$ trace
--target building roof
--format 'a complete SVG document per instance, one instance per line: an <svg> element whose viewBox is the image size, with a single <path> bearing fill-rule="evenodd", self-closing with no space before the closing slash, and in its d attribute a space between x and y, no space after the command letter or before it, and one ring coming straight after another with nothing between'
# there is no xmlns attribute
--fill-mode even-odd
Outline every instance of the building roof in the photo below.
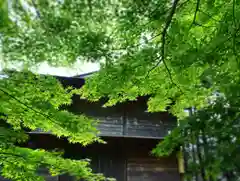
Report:
<svg viewBox="0 0 240 181"><path fill-rule="evenodd" d="M90 72L78 75L74 76L74 78L85 78L90 76L93 75L93 74L99 72L97 71L93 71L91 72Z"/></svg>

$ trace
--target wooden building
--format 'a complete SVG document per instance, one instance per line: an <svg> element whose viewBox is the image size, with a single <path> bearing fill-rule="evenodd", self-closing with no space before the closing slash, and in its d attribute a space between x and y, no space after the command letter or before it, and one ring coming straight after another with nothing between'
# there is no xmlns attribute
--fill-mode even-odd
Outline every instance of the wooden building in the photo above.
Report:
<svg viewBox="0 0 240 181"><path fill-rule="evenodd" d="M80 100L77 96L73 98L73 103L69 108L69 110L77 114L83 113L94 118L100 119L99 129L101 133L100 135L108 144L101 144L95 143L84 148L77 144L71 144L63 139L58 139L49 133L43 133L39 130L31 133L31 137L29 146L33 148L42 148L49 149L60 148L65 150L65 157L77 159L87 158L91 159L91 166L95 172L102 173L109 177L113 177L120 181L180 181L180 175L178 171L178 164L176 154L163 158L156 158L150 154L151 151L156 145L160 141L165 137L172 128L176 126L176 118L165 112L151 114L147 112L146 97L141 97L136 101L129 102L121 104L108 108L102 108L102 103L104 102L90 103L85 100ZM59 79L65 86L70 85L79 88L84 84L84 79L77 77L73 78L59 77ZM57 177L50 177L45 174L47 181L72 181L71 177L64 175Z"/></svg>

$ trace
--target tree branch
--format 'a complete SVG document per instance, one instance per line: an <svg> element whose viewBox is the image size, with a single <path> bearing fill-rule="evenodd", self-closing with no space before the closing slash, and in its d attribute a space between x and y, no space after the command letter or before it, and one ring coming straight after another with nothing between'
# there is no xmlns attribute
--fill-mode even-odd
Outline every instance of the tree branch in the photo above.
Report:
<svg viewBox="0 0 240 181"><path fill-rule="evenodd" d="M211 25L207 26L203 25L199 23L195 22L194 25L199 26L205 28L216 28L216 26L209 26Z"/></svg>
<svg viewBox="0 0 240 181"><path fill-rule="evenodd" d="M37 7L37 5L35 1L36 0L32 0L32 3L35 10L38 18L41 18L41 16L40 12Z"/></svg>
<svg viewBox="0 0 240 181"><path fill-rule="evenodd" d="M88 0L89 14L91 18L92 16L92 1L90 0Z"/></svg>
<svg viewBox="0 0 240 181"><path fill-rule="evenodd" d="M0 158L9 158L9 156L11 156L22 159L27 162L28 161L29 163L29 158L26 156L18 154L6 152L0 152ZM37 164L41 164L43 166L47 166L50 164L45 163L42 158L44 157L41 157L40 160L31 160L31 163ZM11 164L16 162L16 159L15 161L13 160L12 162L8 161L10 160L4 159L5 162L11 163ZM35 171L35 169L31 169L29 170Z"/></svg>
<svg viewBox="0 0 240 181"><path fill-rule="evenodd" d="M178 87L181 92L183 93L183 92L179 86L173 81L173 78L169 68L168 67L165 60L165 48L167 32L168 29L171 24L172 20L177 8L177 6L179 2L179 0L175 0L173 3L173 5L169 14L166 20L166 22L163 30L161 34L160 34L156 36L162 35L162 39L161 52L161 57L155 66L150 69L147 74L147 77L151 71L160 65L160 64L162 61L166 69L170 79L173 84Z"/></svg>
<svg viewBox="0 0 240 181"><path fill-rule="evenodd" d="M236 41L237 27L236 19L235 14L235 5L236 7L235 3L236 5L236 0L233 0L232 10L233 22L234 31L233 36L233 40L232 45L233 43L232 47L234 55L238 64L239 64L238 57L236 50Z"/></svg>
<svg viewBox="0 0 240 181"><path fill-rule="evenodd" d="M3 155L6 155L7 157L12 156L24 159L26 159L24 156L12 153L4 152L0 152L0 158L2 154Z"/></svg>
<svg viewBox="0 0 240 181"><path fill-rule="evenodd" d="M143 44L139 43L131 46L129 46L123 47L115 49L111 49L111 51L125 50L129 48L135 48ZM170 10L172 10L173 7L171 7L167 9L160 14L159 15L159 16L163 16L164 15ZM155 35L149 39L149 41L153 40L158 37L162 35L162 33L159 33ZM188 0L185 1L178 6L179 9L181 7L188 2L190 1ZM148 25L148 24L152 22L152 20L142 25L139 25L139 27L143 27L142 26L144 27ZM157 8L149 14L150 15L152 15L157 9ZM110 36L111 37L115 32L114 30ZM177 4L175 8L176 10L177 6ZM175 0L178 1L180 0Z"/></svg>
<svg viewBox="0 0 240 181"><path fill-rule="evenodd" d="M202 10L199 8L198 11L209 17L211 19L215 21L220 23L224 23L224 21L215 19L215 18L206 12Z"/></svg>
<svg viewBox="0 0 240 181"><path fill-rule="evenodd" d="M0 92L1 91L9 97L15 100L19 103L23 105L27 108L33 111L38 114L42 115L43 116L52 122L56 123L57 125L57 122L50 117L50 116L39 111L28 105L27 105L20 100L18 99L14 96L10 94L6 91L0 88Z"/></svg>
<svg viewBox="0 0 240 181"><path fill-rule="evenodd" d="M161 62L165 62L165 43L166 39L167 31L171 23L172 19L177 7L177 5L179 1L180 0L175 0L172 7L170 12L166 20L165 26L163 30L160 34L155 35L153 38L157 38L155 37L162 35L162 42L161 53L161 57L160 59L155 66L151 68L148 72L148 74L154 69L159 66L159 65ZM166 63L163 64L166 66ZM168 67L167 70L169 70Z"/></svg>
<svg viewBox="0 0 240 181"><path fill-rule="evenodd" d="M200 0L197 0L196 7L193 20L192 25L191 23L190 30L192 26L196 24L196 20L197 14L198 13L200 4Z"/></svg>

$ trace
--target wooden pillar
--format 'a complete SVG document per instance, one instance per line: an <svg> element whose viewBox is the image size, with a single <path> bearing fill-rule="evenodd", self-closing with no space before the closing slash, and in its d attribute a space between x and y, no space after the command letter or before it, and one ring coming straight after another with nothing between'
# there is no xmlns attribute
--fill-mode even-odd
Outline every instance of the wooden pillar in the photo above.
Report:
<svg viewBox="0 0 240 181"><path fill-rule="evenodd" d="M179 150L177 154L178 164L178 170L180 175L181 181L185 180L184 179L185 168L184 165L184 160L182 148L181 146L180 151Z"/></svg>

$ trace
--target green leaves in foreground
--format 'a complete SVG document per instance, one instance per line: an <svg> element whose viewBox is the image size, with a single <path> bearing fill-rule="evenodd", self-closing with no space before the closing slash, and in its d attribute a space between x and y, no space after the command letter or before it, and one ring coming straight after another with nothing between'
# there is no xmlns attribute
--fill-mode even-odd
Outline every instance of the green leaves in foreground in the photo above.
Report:
<svg viewBox="0 0 240 181"><path fill-rule="evenodd" d="M163 156L171 154L180 146L184 148L188 166L186 169L187 176L199 175L204 180L218 180L231 173L231 180L236 181L240 176L238 171L240 166L240 156L239 151L240 135L239 126L240 128L239 113L239 104L229 101L227 101L220 97L211 105L204 109L196 112L191 116L181 121L179 127L175 128L169 136L163 141L159 143L152 153L158 156Z"/></svg>
<svg viewBox="0 0 240 181"><path fill-rule="evenodd" d="M76 143L76 141L85 145L97 140L96 134L98 132L94 125L96 125L96 121L90 119L83 115L76 115L60 108L60 106L69 105L71 104L71 98L75 90L70 87L66 89L53 77L37 76L30 73L14 73L9 75L9 78L5 78L0 80L1 89L0 90L1 99L0 112L4 113L7 117L7 123L11 125L16 130L22 129L22 127L28 128L32 130L39 128L46 132L51 131L55 135L59 137L63 136L68 138L70 142Z"/></svg>
<svg viewBox="0 0 240 181"><path fill-rule="evenodd" d="M70 87L65 89L55 78L35 75L28 72L21 73L13 72L15 73L4 72L9 77L0 79L0 97L1 101L0 110L1 114L0 125L0 159L1 173L3 177L13 180L20 181L26 180L30 181L41 180L45 180L37 173L40 168L47 168L53 176L67 173L77 178L83 178L90 181L104 180L104 176L97 174L93 174L91 169L89 167L89 162L85 160L76 160L64 159L61 155L43 150L34 150L16 146L17 145L27 142L28 136L25 132L26 128L32 130L39 128L46 132L50 131L54 135L58 137L65 137L72 143L78 143L85 145L97 141L101 141L96 135L98 132L96 128L96 121L89 118L83 115L75 115L65 110L63 106L70 105L71 103L71 98L75 90Z"/></svg>
<svg viewBox="0 0 240 181"><path fill-rule="evenodd" d="M96 181L105 180L102 174L93 174L91 169L89 167L89 162L86 160L79 160L63 159L60 154L52 153L48 152L44 150L33 150L25 148L15 147L14 148L0 149L0 156L1 160L0 163L2 168L1 171L3 177L13 180L22 181L42 181L45 179L36 172L41 168L48 169L51 175L54 176L67 173L72 176L78 179L83 179L91 181Z"/></svg>
<svg viewBox="0 0 240 181"><path fill-rule="evenodd" d="M163 111L168 107L169 112L178 118L182 127L184 120L195 119L186 127L194 133L199 129L195 126L204 123L206 128L206 136L219 138L218 146L212 155L218 155L219 159L208 157L214 165L209 165L215 169L205 168L213 174L205 173L216 179L215 173L219 170L223 172L234 172L238 167L224 161L229 148L236 150L235 146L221 143L225 139L214 134L216 129L229 136L235 131L226 129L235 127L231 115L226 114L220 126L214 116L224 114L210 107L222 104L215 104L217 93L224 97L224 105L230 105L230 109L234 107L237 116L240 99L240 61L240 1L234 0L161 0L138 1L134 0L88 0L49 1L45 0L25 1L25 6L17 1L12 1L11 5L6 0L1 3L0 18L4 21L1 25L1 58L5 66L19 64L31 69L46 61L51 65L58 66L72 65L75 61L92 61L102 64L99 72L87 80L81 91L69 89L67 94L57 81L51 78L27 79L21 75L18 81L19 74L13 78L0 80L1 89L0 94L1 101L0 110L8 116L7 121L15 130L21 130L21 126L33 129L39 127L46 131L51 131L58 136L66 136L71 142L91 143L95 138L96 129L92 126L93 122L84 116L78 117L60 109L60 105L69 104L71 95L76 93L91 101L96 101L103 97L108 98L108 102L103 106L113 106L120 102L136 100L138 96L149 96L148 107L149 112ZM183 139L182 129L188 129L180 127L173 131L161 145L162 149L161 154L171 153L177 145L185 144L191 144L194 140ZM185 115L184 109L194 107L197 111L197 117ZM227 157L234 163L235 157ZM200 113L204 109L206 115ZM226 122L228 126L222 127ZM45 114L35 113L40 111ZM24 105L30 105L30 109ZM9 98L13 96L18 99ZM168 148L168 152L163 148Z"/></svg>

